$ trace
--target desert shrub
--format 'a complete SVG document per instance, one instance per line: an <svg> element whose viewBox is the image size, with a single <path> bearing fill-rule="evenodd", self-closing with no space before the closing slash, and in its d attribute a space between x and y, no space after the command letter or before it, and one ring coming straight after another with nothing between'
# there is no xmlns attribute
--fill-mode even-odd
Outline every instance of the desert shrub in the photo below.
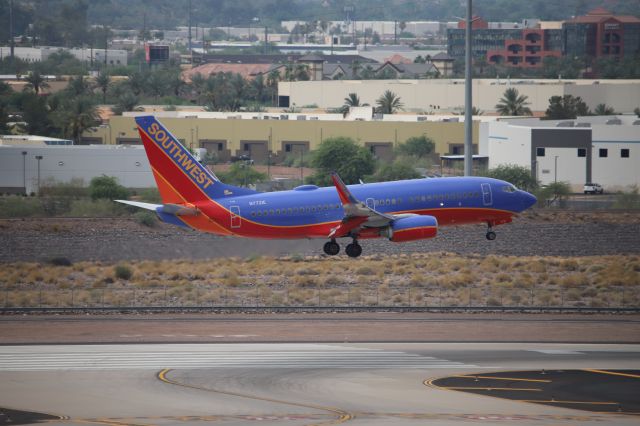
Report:
<svg viewBox="0 0 640 426"><path fill-rule="evenodd" d="M120 204L112 202L111 200L101 199L94 201L87 199L72 200L69 210L65 215L73 217L91 217L114 216L118 216L126 213L126 208Z"/></svg>
<svg viewBox="0 0 640 426"><path fill-rule="evenodd" d="M102 176L93 178L90 183L89 190L90 195L93 200L104 199L112 200L119 199L126 199L128 196L128 190L124 187L117 183L117 179L114 177L104 175Z"/></svg>
<svg viewBox="0 0 640 426"><path fill-rule="evenodd" d="M128 280L133 276L133 272L131 268L125 265L118 265L114 267L114 275L117 279Z"/></svg>
<svg viewBox="0 0 640 426"><path fill-rule="evenodd" d="M0 217L5 218L33 217L44 216L44 212L40 200L36 198L17 196L8 196L0 198Z"/></svg>
<svg viewBox="0 0 640 426"><path fill-rule="evenodd" d="M150 227L154 227L157 223L157 216L149 211L137 211L134 215L136 222L144 226Z"/></svg>

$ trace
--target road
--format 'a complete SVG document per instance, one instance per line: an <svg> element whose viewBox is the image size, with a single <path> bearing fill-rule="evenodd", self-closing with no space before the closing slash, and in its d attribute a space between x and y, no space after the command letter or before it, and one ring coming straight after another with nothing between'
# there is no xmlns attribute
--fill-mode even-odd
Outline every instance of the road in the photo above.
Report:
<svg viewBox="0 0 640 426"><path fill-rule="evenodd" d="M229 343L225 344L133 344L0 346L0 407L57 415L57 420L48 420L50 424L71 425L101 424L114 425L214 424L227 425L265 424L306 425L350 424L359 425L422 425L427 423L443 425L490 424L553 425L560 424L580 425L584 424L635 425L640 418L634 415L596 413L555 406L542 405L456 391L434 386L430 380L455 375L479 375L528 369L543 378L542 370L588 369L601 371L613 369L631 371L640 367L640 346L615 344L476 343ZM612 374L588 373L584 388L605 387ZM630 375L627 394L640 395L640 376Z"/></svg>

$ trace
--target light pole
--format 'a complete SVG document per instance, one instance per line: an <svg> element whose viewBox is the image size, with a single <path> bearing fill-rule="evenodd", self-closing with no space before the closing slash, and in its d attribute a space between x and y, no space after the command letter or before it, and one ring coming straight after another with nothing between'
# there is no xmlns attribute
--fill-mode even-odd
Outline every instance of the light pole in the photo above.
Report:
<svg viewBox="0 0 640 426"><path fill-rule="evenodd" d="M465 126L464 172L464 176L472 176L472 171L473 152L472 143L472 57L471 53L472 41L472 0L467 0L466 17L465 57L466 66L465 69Z"/></svg>
<svg viewBox="0 0 640 426"><path fill-rule="evenodd" d="M21 153L23 157L23 186L25 195L27 195L26 180L26 159L27 151L22 151Z"/></svg>
<svg viewBox="0 0 640 426"><path fill-rule="evenodd" d="M301 156L300 167L300 173L301 185L304 184L303 173L303 156L304 150L302 147L300 151Z"/></svg>
<svg viewBox="0 0 640 426"><path fill-rule="evenodd" d="M40 195L40 160L44 159L42 155L36 155L35 157L37 161L37 181L38 195Z"/></svg>
<svg viewBox="0 0 640 426"><path fill-rule="evenodd" d="M558 156L555 156L554 159L554 183L557 183L557 162Z"/></svg>

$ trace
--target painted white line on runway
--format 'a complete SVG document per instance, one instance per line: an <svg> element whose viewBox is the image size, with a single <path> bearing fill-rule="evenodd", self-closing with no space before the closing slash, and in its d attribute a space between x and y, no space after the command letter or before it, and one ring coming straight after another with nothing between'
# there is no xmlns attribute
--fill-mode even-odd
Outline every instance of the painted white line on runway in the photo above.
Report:
<svg viewBox="0 0 640 426"><path fill-rule="evenodd" d="M585 355L584 352L575 351L569 350L563 350L557 349L559 350L549 349L542 349L538 350L529 350L529 351L552 355Z"/></svg>
<svg viewBox="0 0 640 426"><path fill-rule="evenodd" d="M0 347L0 371L86 370L117 369L201 368L275 368L308 369L326 368L373 369L426 369L479 368L475 365L404 352L376 349L307 344L296 345L286 344L235 345L231 344L219 345L125 345L38 346L8 347Z"/></svg>

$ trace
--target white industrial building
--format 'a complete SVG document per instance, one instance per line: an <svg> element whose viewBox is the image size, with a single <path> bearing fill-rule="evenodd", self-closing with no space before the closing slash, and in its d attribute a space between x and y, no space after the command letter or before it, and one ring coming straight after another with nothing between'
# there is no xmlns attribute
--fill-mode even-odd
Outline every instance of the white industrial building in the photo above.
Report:
<svg viewBox="0 0 640 426"><path fill-rule="evenodd" d="M61 183L67 183L74 179L81 179L86 187L92 178L104 175L116 177L122 186L136 188L156 187L148 160L142 146L116 145L82 146L64 145L0 145L0 193L38 193L39 185L52 180Z"/></svg>
<svg viewBox="0 0 640 426"><path fill-rule="evenodd" d="M542 120L534 118L516 118L480 123L479 152L483 155L488 155L490 168L510 164L528 167L542 184L558 181L569 183L574 191L581 191L585 182L596 182L604 186L605 191L628 190L631 185L640 185L640 119L634 115L580 117L575 120Z"/></svg>
<svg viewBox="0 0 640 426"><path fill-rule="evenodd" d="M29 63L45 61L52 54L61 51L67 52L79 60L85 62L89 62L93 59L94 62L101 63L105 63L105 55L109 66L127 66L127 50L111 49L104 50L96 48L92 49L88 48L66 48L47 46L40 47L14 47L14 56ZM10 56L10 47L4 46L0 46L0 59Z"/></svg>
<svg viewBox="0 0 640 426"><path fill-rule="evenodd" d="M422 111L440 113L462 110L464 105L465 87L463 79L399 79L397 80L338 80L278 82L279 107L287 107L293 105L315 105L319 108L334 108L342 106L345 98L350 93L357 93L362 103L375 104L377 99L388 89L400 97L406 111ZM554 80L506 79L473 79L473 94L474 106L487 113L495 112L497 104L508 88L516 88L520 95L528 96L529 108L535 112L544 112L548 107L550 97L569 95L581 97L590 109L594 110L598 104L604 103L620 113L632 112L637 107L640 96L640 80Z"/></svg>

